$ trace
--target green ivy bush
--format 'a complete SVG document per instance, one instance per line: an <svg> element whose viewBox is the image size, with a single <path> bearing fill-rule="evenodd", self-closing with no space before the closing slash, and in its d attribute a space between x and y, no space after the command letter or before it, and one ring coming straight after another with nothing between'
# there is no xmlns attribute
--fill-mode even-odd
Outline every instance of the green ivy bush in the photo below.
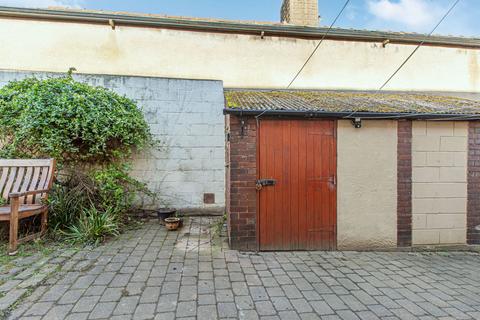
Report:
<svg viewBox="0 0 480 320"><path fill-rule="evenodd" d="M33 78L11 82L0 90L0 136L3 146L0 151L1 157L37 157L48 156L56 158L63 163L70 162L110 162L129 155L134 147L141 148L151 139L148 128L142 113L133 101L101 87L95 87L76 81L70 76L59 78L51 78L44 80Z"/></svg>
<svg viewBox="0 0 480 320"><path fill-rule="evenodd" d="M54 236L63 235L71 241L97 243L106 237L117 235L125 225L137 194L141 192L149 194L148 189L141 183L129 176L128 160L134 151L153 145L153 141L147 124L142 113L133 101L102 87L95 87L76 81L69 75L64 77L43 79L29 78L24 80L11 82L0 90L0 158L33 158L52 157L56 159L60 169L60 173L49 197L49 228Z"/></svg>

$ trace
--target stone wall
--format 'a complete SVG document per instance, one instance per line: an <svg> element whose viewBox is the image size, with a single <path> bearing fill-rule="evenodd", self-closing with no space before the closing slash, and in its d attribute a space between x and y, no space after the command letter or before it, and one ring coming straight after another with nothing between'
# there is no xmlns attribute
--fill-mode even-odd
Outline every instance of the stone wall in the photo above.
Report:
<svg viewBox="0 0 480 320"><path fill-rule="evenodd" d="M148 77L89 75L74 75L77 80L104 87L135 100L143 111L153 134L160 142L162 146L159 150L151 150L135 156L133 175L146 182L151 189L160 195L156 205L166 205L184 209L215 211L223 211L225 200L224 192L225 165L224 118L222 113L224 105L223 85L221 81L184 80ZM0 87L12 80L34 75L38 77L54 76L59 74L0 71ZM204 204L204 194L214 194L215 202L211 204Z"/></svg>
<svg viewBox="0 0 480 320"><path fill-rule="evenodd" d="M468 122L422 121L413 121L412 154L413 170L412 174L413 186L413 245L462 244L466 243L466 215L467 193L467 154Z"/></svg>

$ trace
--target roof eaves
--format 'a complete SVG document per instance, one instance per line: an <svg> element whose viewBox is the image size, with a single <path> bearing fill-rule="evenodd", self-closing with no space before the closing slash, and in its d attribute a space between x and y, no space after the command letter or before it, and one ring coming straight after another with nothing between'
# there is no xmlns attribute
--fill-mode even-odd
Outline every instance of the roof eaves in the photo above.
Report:
<svg viewBox="0 0 480 320"><path fill-rule="evenodd" d="M318 111L306 110L302 111L284 110L247 110L239 108L226 108L222 111L225 115L229 114L243 116L258 116L267 117L272 116L276 117L309 118L320 118L343 119L352 119L361 118L359 119L396 120L406 119L415 120L434 120L457 121L480 120L480 114L470 114L434 113L412 113L390 112L386 113L382 112L338 112Z"/></svg>
<svg viewBox="0 0 480 320"><path fill-rule="evenodd" d="M108 25L110 20L114 20L116 25L124 25L193 30L199 31L250 34L259 34L263 32L265 36L277 36L318 39L324 35L327 28L306 27L281 24L272 24L220 21L180 18L171 18L146 15L139 15L119 13L95 12L76 10L63 10L20 8L0 6L0 18L15 18L94 23ZM381 42L388 40L392 43L400 43L417 44L425 39L425 35L413 33L389 32L333 28L325 38L332 39L356 41ZM480 38L455 37L451 36L431 36L425 41L425 45L449 46L458 47L480 48Z"/></svg>

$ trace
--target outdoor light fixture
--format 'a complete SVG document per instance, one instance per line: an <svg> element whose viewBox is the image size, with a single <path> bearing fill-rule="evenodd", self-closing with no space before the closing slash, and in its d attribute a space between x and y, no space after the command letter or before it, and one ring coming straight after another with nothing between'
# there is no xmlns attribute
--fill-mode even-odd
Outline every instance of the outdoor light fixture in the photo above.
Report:
<svg viewBox="0 0 480 320"><path fill-rule="evenodd" d="M354 128L358 129L362 127L362 123L361 118L354 118L356 119L352 119L352 124L354 127Z"/></svg>

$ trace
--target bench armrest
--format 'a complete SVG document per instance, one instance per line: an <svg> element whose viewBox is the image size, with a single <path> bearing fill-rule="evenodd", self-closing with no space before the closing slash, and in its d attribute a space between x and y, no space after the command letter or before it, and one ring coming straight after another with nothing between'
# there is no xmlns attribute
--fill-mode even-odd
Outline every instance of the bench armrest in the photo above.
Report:
<svg viewBox="0 0 480 320"><path fill-rule="evenodd" d="M9 198L17 198L30 195L34 195L43 193L47 193L51 190L45 189L41 190L36 190L21 192L14 192L9 194Z"/></svg>

